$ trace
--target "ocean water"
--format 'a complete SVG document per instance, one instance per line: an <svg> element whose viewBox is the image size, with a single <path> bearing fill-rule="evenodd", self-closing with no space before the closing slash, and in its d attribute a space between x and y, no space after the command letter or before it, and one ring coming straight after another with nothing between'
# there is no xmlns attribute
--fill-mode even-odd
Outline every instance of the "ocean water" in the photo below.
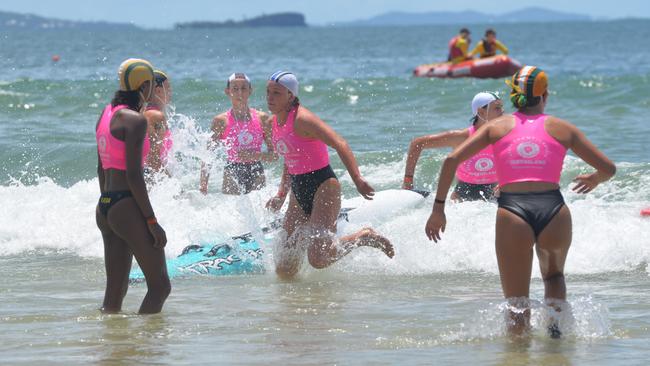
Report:
<svg viewBox="0 0 650 366"><path fill-rule="evenodd" d="M174 134L173 178L159 180L150 193L156 214L168 235L167 257L177 256L186 244L207 236L221 238L255 229L274 218L262 208L279 183L281 164L267 166L269 188L244 197L226 197L218 192L224 160L205 151L211 116L230 107L223 91L228 74L244 70L254 79L251 105L264 110L264 79L278 69L293 70L301 80L301 100L349 141L365 177L377 190L400 187L408 144L414 136L468 126L470 98L479 90L507 91L503 80L447 80L410 78L412 67L444 58L446 42L458 27L329 28L186 31L89 32L0 32L0 274L0 359L3 364L260 364L312 365L468 363L522 365L644 364L649 356L650 332L650 219L639 216L640 209L650 206L650 124L646 123L650 107L650 50L643 46L650 37L650 21L574 23L496 26L499 35L519 62L541 66L549 73L551 94L548 111L575 124L618 165L617 176L585 197L570 192L572 178L591 169L572 155L567 158L561 184L574 219L574 237L566 268L570 310L562 321L566 336L560 341L547 338L542 284L536 264L530 291L534 303L532 336L514 340L505 334L504 307L493 244L495 205L484 203L465 203L448 206L448 228L441 243L428 242L423 231L433 198L409 212L401 212L375 228L393 240L397 253L392 261L370 250L359 250L326 270L304 270L296 281L282 282L274 274L174 280L172 293L161 314L150 316L135 315L146 288L136 284L129 289L122 315L99 314L105 282L102 240L93 220L98 193L94 131L96 119L116 88L116 67L127 57L145 57L172 76L175 110L170 124ZM445 150L424 153L416 171L416 187L433 191ZM205 198L198 191L199 159L213 161L211 193ZM331 152L333 166L341 179L346 200L358 196L339 159ZM472 30L477 37L485 27L474 26ZM62 56L57 64L50 60L54 54Z"/></svg>

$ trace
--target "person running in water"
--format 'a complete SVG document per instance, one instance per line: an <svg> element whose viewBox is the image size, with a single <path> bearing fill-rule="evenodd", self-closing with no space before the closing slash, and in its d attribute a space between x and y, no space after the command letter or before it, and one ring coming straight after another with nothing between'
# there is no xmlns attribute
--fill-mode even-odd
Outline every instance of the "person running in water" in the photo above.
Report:
<svg viewBox="0 0 650 366"><path fill-rule="evenodd" d="M525 66L515 74L509 84L512 88L511 100L517 109L516 113L495 119L464 142L444 160L432 212L426 224L425 231L428 238L437 242L446 228L445 199L458 165L492 143L500 192L496 222L496 253L504 296L515 310L509 310L508 330L517 335L529 329L530 308L528 300L534 248L537 254L545 290L544 297L548 305L560 312L566 300L566 287L564 275L564 266L572 238L572 224L570 212L558 187L566 150L570 149L581 159L597 170L592 173L579 175L573 180L577 182L572 191L583 194L591 191L615 174L616 167L606 156L593 145L577 127L559 118L544 114L548 99L548 80L545 72L534 66ZM548 329L552 338L561 337L561 331L556 321L551 321Z"/></svg>
<svg viewBox="0 0 650 366"><path fill-rule="evenodd" d="M423 149L446 147L455 148L470 137L487 122L503 115L503 103L495 93L489 92L482 92L475 95L471 104L473 117L471 119L472 125L467 129L448 131L437 134L418 137L411 142L408 152L402 188L407 189L413 189L415 167ZM457 183L450 199L461 201L488 200L493 199L497 180L492 147L489 146L458 166L456 173Z"/></svg>
<svg viewBox="0 0 650 366"><path fill-rule="evenodd" d="M234 195L246 194L264 187L266 180L262 162L268 162L277 160L277 156L274 151L271 138L272 130L268 114L249 107L248 100L252 92L252 87L249 77L243 73L234 73L228 79L225 93L231 100L232 108L226 112L219 114L213 119L212 128L212 140L213 146L222 143L226 146L228 163L224 167L222 193ZM200 190L204 195L208 193L209 171L204 163L201 170ZM267 152L262 152L263 142L267 148Z"/></svg>
<svg viewBox="0 0 650 366"><path fill-rule="evenodd" d="M278 239L274 253L277 274L283 278L292 278L298 273L306 249L308 260L311 266L318 269L328 267L359 246L368 246L381 250L391 259L394 255L394 250L389 240L369 228L364 229L336 240L333 236L337 229L336 224L341 206L341 186L329 163L328 146L336 150L352 179L359 193L366 199L372 199L375 191L360 174L356 160L347 142L316 115L300 104L298 97L298 80L293 73L280 71L273 74L267 84L267 104L273 115L273 141L276 150L284 159L284 169L279 190L275 196L268 201L267 207L276 211L282 207L287 195L290 195L289 206L284 217L283 226L286 236L282 236Z"/></svg>
<svg viewBox="0 0 650 366"><path fill-rule="evenodd" d="M103 237L107 282L102 311L108 313L119 312L128 289L129 273L134 255L144 274L148 290L139 310L140 313L159 313L171 290L165 259L166 233L158 223L148 196L143 173L143 168L150 146L147 130L147 121L142 113L154 87L154 73L150 62L139 59L127 59L120 66L118 71L120 87L110 104L105 107L96 125L96 138L98 153L98 166L97 170L101 195L96 210L96 221Z"/></svg>
<svg viewBox="0 0 650 366"><path fill-rule="evenodd" d="M154 70L154 88L150 99L144 113L148 123L148 132L151 149L147 159L146 166L151 172L158 172L163 171L168 175L170 174L165 168L173 145L173 141L171 131L167 122L167 106L171 102L172 90L168 76L162 70Z"/></svg>

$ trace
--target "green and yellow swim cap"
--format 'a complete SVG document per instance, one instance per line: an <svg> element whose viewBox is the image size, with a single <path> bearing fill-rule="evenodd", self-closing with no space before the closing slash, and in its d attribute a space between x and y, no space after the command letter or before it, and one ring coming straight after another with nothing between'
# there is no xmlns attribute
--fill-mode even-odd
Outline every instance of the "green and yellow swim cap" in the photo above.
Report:
<svg viewBox="0 0 650 366"><path fill-rule="evenodd" d="M534 98L544 95L548 88L548 78L545 72L541 69L535 66L524 66L512 76L512 80L506 80L506 84L512 88L510 98L516 108L521 108L527 106L528 102Z"/></svg>
<svg viewBox="0 0 650 366"><path fill-rule="evenodd" d="M118 73L121 91L136 91L147 81L153 82L154 78L154 72L153 67L150 62L140 59L131 58L122 62L119 68Z"/></svg>

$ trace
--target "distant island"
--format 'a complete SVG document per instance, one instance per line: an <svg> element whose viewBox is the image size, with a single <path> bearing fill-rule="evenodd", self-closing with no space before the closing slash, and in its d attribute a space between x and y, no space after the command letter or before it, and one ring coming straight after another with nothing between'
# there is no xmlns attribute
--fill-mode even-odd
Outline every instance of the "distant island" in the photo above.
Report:
<svg viewBox="0 0 650 366"><path fill-rule="evenodd" d="M9 12L4 12L0 11L0 30L8 30L12 29L23 30L40 30L63 29L86 30L132 30L141 28L129 23L90 22L82 21L63 20L43 17L30 14L24 14Z"/></svg>
<svg viewBox="0 0 650 366"><path fill-rule="evenodd" d="M514 23L547 22L586 21L590 21L593 19L586 15L577 14L555 11L537 7L530 7L519 10L499 15L483 13L478 11L444 12L410 13L402 12L391 12L379 15L368 19L342 23L337 23L331 24L337 26L402 26L425 25L455 25L497 23Z"/></svg>
<svg viewBox="0 0 650 366"><path fill-rule="evenodd" d="M174 24L176 29L184 29L237 28L268 27L307 27L304 15L299 13L286 12L288 13L280 13L265 15L239 21L228 20L224 22L202 21L198 21Z"/></svg>

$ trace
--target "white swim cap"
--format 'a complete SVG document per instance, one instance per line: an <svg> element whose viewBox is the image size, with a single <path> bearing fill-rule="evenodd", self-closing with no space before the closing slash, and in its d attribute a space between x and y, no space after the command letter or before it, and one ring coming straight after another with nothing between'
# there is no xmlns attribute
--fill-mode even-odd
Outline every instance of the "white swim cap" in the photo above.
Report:
<svg viewBox="0 0 650 366"><path fill-rule="evenodd" d="M231 82L238 79L247 81L249 85L251 85L251 81L249 77L244 73L234 73L230 75L227 81L227 87L229 87Z"/></svg>
<svg viewBox="0 0 650 366"><path fill-rule="evenodd" d="M298 80L294 74L290 72L278 71L270 76L269 80L280 84L287 88L294 96L298 97L299 85Z"/></svg>
<svg viewBox="0 0 650 366"><path fill-rule="evenodd" d="M481 92L476 94L473 99L471 104L472 112L472 121L474 121L478 113L478 109L486 106L492 102L500 99L496 93L492 92Z"/></svg>

